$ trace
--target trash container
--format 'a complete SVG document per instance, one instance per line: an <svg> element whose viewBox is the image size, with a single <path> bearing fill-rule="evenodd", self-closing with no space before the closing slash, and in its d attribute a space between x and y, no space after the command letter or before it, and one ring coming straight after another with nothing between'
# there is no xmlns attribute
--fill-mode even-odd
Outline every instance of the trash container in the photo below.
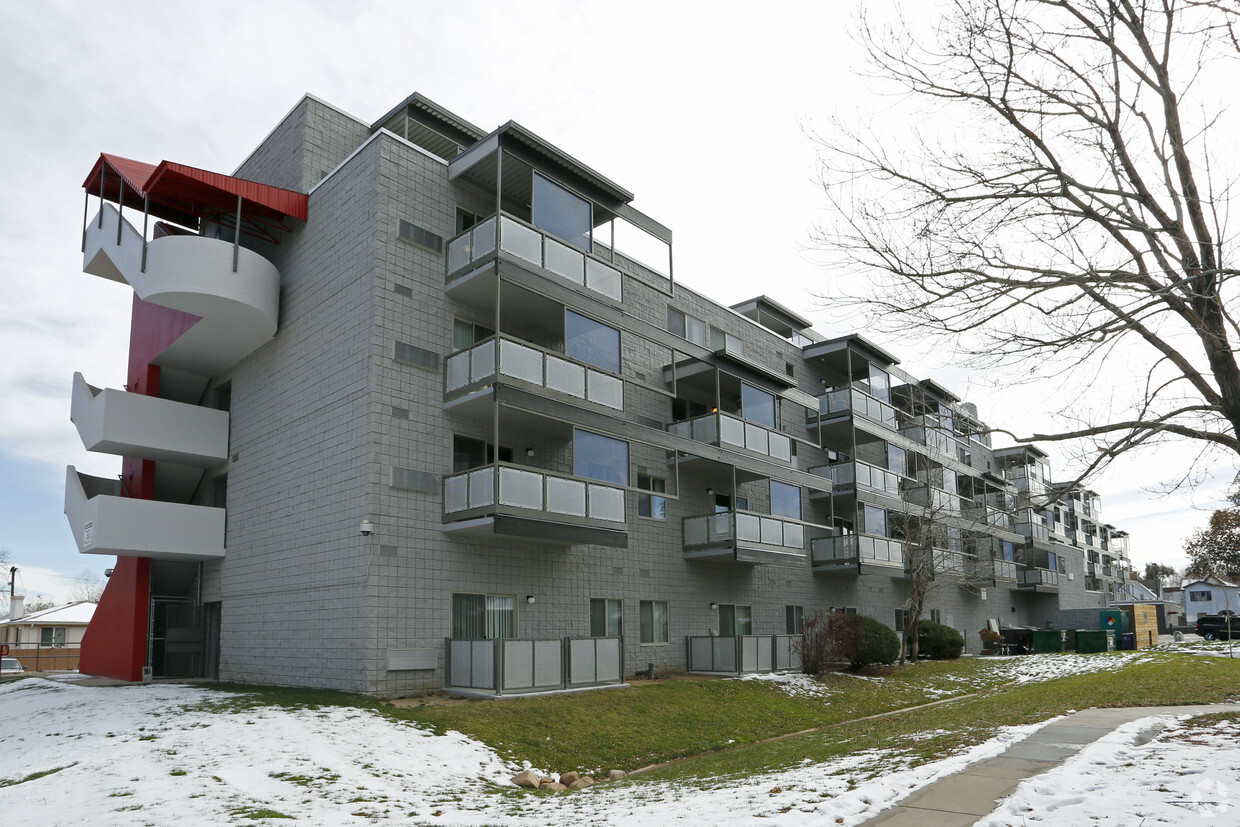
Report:
<svg viewBox="0 0 1240 827"><path fill-rule="evenodd" d="M1054 653L1061 653L1065 651L1066 641L1066 633L1062 630L1037 630L1032 632L1033 653L1037 654Z"/></svg>
<svg viewBox="0 0 1240 827"><path fill-rule="evenodd" d="M1136 634L1132 632L1121 634L1120 647L1123 650L1136 650Z"/></svg>
<svg viewBox="0 0 1240 827"><path fill-rule="evenodd" d="M1084 654L1108 652L1115 650L1115 638L1113 630L1076 630L1076 652Z"/></svg>

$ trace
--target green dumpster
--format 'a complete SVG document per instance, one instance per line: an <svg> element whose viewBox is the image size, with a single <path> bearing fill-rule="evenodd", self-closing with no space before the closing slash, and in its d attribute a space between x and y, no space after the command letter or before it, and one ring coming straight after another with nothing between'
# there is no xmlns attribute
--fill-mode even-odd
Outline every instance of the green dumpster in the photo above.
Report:
<svg viewBox="0 0 1240 827"><path fill-rule="evenodd" d="M1109 630L1077 630L1076 637L1077 646L1076 651L1083 654L1115 651L1115 631Z"/></svg>
<svg viewBox="0 0 1240 827"><path fill-rule="evenodd" d="M1130 627L1130 615L1119 609L1100 612L1100 616L1099 629L1112 630L1118 635L1133 631Z"/></svg>
<svg viewBox="0 0 1240 827"><path fill-rule="evenodd" d="M1057 653L1065 652L1066 645L1066 633L1062 630L1036 630L1031 633L1034 654Z"/></svg>

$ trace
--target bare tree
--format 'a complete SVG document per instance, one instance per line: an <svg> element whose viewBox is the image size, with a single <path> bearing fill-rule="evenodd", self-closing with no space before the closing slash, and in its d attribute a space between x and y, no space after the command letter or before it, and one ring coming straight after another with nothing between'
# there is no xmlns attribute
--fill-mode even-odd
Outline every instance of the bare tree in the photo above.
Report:
<svg viewBox="0 0 1240 827"><path fill-rule="evenodd" d="M7 616L9 611L9 590L8 585L9 569L11 554L8 549L0 549L0 569L2 569L6 581L3 589L0 589L0 614Z"/></svg>
<svg viewBox="0 0 1240 827"><path fill-rule="evenodd" d="M1020 376L1089 379L1109 356L1135 367L1135 380L1099 401L1096 410L1072 409L1056 431L1012 436L1019 441L1081 440L1089 471L1130 449L1170 440L1192 440L1205 451L1240 453L1240 369L1232 340L1238 332L1231 306L1238 272L1229 262L1227 210L1233 184L1228 116L1220 101L1234 94L1234 74L1240 49L1235 30L1240 7L1225 0L957 0L930 42L920 42L906 27L879 29L863 14L858 31L879 78L895 84L907 105L926 104L908 119L924 124L911 135L838 123L822 141L821 177L836 217L815 238L855 280L858 269L875 274L874 288L830 300L852 302L878 328L943 335L973 367L1020 368Z"/></svg>
<svg viewBox="0 0 1240 827"><path fill-rule="evenodd" d="M98 573L88 569L83 569L76 577L70 592L70 600L76 602L91 602L98 603L102 596L105 583Z"/></svg>

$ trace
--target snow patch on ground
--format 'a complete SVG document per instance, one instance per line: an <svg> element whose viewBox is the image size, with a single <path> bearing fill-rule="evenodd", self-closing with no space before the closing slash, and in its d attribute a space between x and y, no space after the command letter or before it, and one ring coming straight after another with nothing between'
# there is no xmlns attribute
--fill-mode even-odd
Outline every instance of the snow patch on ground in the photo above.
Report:
<svg viewBox="0 0 1240 827"><path fill-rule="evenodd" d="M1174 642L1163 643L1145 651L1228 657L1233 654L1240 659L1240 640L1233 641L1221 640L1209 640L1193 637L1186 637L1184 641L1178 643Z"/></svg>
<svg viewBox="0 0 1240 827"><path fill-rule="evenodd" d="M789 695L796 697L826 699L832 696L833 692L824 684L820 682L813 677L799 672L749 674L738 677L737 680L759 681L769 683Z"/></svg>
<svg viewBox="0 0 1240 827"><path fill-rule="evenodd" d="M1183 716L1153 716L1128 723L1090 745L1062 765L1025 781L995 812L975 823L980 827L1045 824L1049 825L1084 824L1123 827L1139 824L1210 825L1237 824L1240 817L1240 721L1228 720L1207 726L1195 726ZM1143 733L1162 726L1167 727L1147 743L1141 743Z"/></svg>

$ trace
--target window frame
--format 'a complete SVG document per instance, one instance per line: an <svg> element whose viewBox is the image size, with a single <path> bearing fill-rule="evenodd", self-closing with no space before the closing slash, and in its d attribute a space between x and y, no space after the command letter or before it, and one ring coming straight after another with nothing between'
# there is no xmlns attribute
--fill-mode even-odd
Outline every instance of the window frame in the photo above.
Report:
<svg viewBox="0 0 1240 827"><path fill-rule="evenodd" d="M639 604L639 644L644 645L670 645L670 614L668 601L642 600ZM656 615L656 607L662 607L662 624L658 623L659 619ZM647 637L647 614L649 610L649 641ZM659 639L661 631L662 639Z"/></svg>
<svg viewBox="0 0 1240 827"><path fill-rule="evenodd" d="M667 482L666 478L639 473L637 475L637 487L639 491L637 498L637 514L639 518L663 521L667 521L667 504L666 487Z"/></svg>
<svg viewBox="0 0 1240 827"><path fill-rule="evenodd" d="M785 610L786 634L791 635L800 635L804 633L804 605L786 605Z"/></svg>
<svg viewBox="0 0 1240 827"><path fill-rule="evenodd" d="M589 608L590 616L590 636L593 638L622 637L624 624L623 609L623 601L619 598L590 598ZM598 634L598 630L595 625L595 610L596 604L602 604L603 634ZM616 626L616 630L613 635L610 631L614 619Z"/></svg>
<svg viewBox="0 0 1240 827"><path fill-rule="evenodd" d="M517 639L519 635L518 601L515 594L480 593L476 592L452 592L450 599L450 614L449 623L452 640L476 640ZM482 597L482 637L457 637L457 599L465 597ZM492 599L507 599L511 601L510 613L511 617L511 635L501 635L497 637L491 635L492 618L491 614L492 610L491 603Z"/></svg>

